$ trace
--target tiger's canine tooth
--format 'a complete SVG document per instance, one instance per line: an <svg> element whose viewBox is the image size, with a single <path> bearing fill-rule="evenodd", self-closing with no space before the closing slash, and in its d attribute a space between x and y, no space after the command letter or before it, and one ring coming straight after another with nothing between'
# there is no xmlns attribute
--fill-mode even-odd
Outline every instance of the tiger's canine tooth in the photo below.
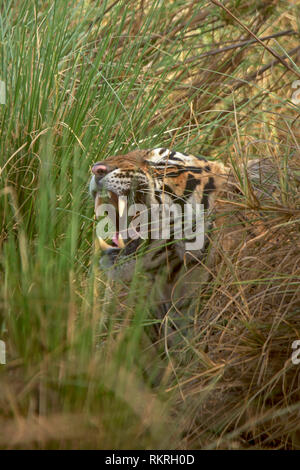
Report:
<svg viewBox="0 0 300 470"><path fill-rule="evenodd" d="M99 217L104 214L101 214L101 205L97 206L97 208L95 209L95 213L96 217Z"/></svg>
<svg viewBox="0 0 300 470"><path fill-rule="evenodd" d="M123 248L121 249L125 248L125 244L123 239L120 233L119 232L118 239L118 244L119 248Z"/></svg>
<svg viewBox="0 0 300 470"><path fill-rule="evenodd" d="M118 205L119 217L122 217L126 206L126 198L123 198L121 195L118 199Z"/></svg>
<svg viewBox="0 0 300 470"><path fill-rule="evenodd" d="M104 241L101 237L97 235L98 240L99 244L101 250L104 251L108 249L113 248L111 246Z"/></svg>
<svg viewBox="0 0 300 470"><path fill-rule="evenodd" d="M97 194L95 198L94 209L94 211L96 216L99 216L99 209L101 205L101 198L99 194Z"/></svg>

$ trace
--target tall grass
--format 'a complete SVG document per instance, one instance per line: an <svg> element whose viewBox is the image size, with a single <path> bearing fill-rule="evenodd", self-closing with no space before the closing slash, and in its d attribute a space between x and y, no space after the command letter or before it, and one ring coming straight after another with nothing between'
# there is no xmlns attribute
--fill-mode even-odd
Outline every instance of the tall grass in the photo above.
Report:
<svg viewBox="0 0 300 470"><path fill-rule="evenodd" d="M224 10L211 2L154 1L54 2L26 0L22 2L7 1L0 6L0 79L6 83L6 105L0 105L1 142L0 337L6 343L7 365L0 365L0 446L8 448L299 448L299 369L291 363L291 343L299 337L299 123L299 108L291 102L292 84L299 74L299 25L296 2L228 1L227 8L278 54L284 58L294 73L256 42ZM254 243L243 233L244 246L228 251L217 245L219 259L208 285L198 283L191 308L186 313L196 325L192 335L183 336L181 346L165 350L165 343L153 344L147 334L154 321L152 288L141 275L128 287L109 284L98 266L98 255L94 242L93 204L87 193L90 164L109 155L159 145L219 159L234 168L236 182L245 194L238 202L241 213L253 209L251 229L258 229ZM270 156L277 170L276 189L267 201L257 203L240 168L248 160ZM225 204L229 230L233 231L236 208ZM261 219L266 223L262 231L257 228Z"/></svg>

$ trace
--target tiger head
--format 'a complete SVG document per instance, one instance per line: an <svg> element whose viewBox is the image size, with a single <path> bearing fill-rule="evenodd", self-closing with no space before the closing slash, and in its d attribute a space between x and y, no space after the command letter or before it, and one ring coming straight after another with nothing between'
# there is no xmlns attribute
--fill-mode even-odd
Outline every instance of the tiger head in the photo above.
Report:
<svg viewBox="0 0 300 470"><path fill-rule="evenodd" d="M148 272L156 272L162 267L168 267L169 272L182 266L188 253L184 239L174 236L174 221L173 212L171 216L171 228L169 232L161 237L153 237L153 224L150 231L149 219L147 217L146 232L144 226L143 236L134 233L134 229L126 232L126 239L122 234L120 223L126 209L131 205L138 209L133 213L129 210L126 218L127 226L131 223L136 227L135 221L146 212L150 213L150 209L157 208L155 224L160 227L165 224L160 207L169 207L175 204L183 209L185 204L201 204L206 214L212 210L216 193L221 189L226 179L227 172L224 166L220 163L208 161L202 157L198 157L162 148L148 150L136 150L124 155L111 156L105 160L95 163L92 168L92 177L90 181L90 192L95 202L95 216L103 215L101 208L104 204L110 204L115 211L115 233L110 235L111 244L104 241L102 236L98 236L102 254L100 264L111 278L115 279L130 280L134 272L137 259L141 259L143 268ZM204 235L202 243L193 254L192 258L196 258L203 253L206 239ZM179 223L184 224L183 211ZM205 231L209 226L205 221ZM194 216L189 213L190 220Z"/></svg>

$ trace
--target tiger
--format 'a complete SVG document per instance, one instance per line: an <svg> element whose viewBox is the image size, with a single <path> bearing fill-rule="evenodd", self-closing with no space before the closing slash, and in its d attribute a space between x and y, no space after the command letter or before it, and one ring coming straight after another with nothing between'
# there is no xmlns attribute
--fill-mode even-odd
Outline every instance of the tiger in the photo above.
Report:
<svg viewBox="0 0 300 470"><path fill-rule="evenodd" d="M135 274L137 266L158 285L160 317L165 316L172 306L183 306L192 285L202 276L203 282L207 282L210 272L203 267L213 264L216 257L216 250L212 248L212 240L217 232L216 227L224 229L219 241L228 247L232 238L231 233L226 232L226 215L224 218L224 207L219 199L222 194L232 194L241 190L237 188L232 170L221 162L165 148L156 148L145 150L138 149L123 155L114 155L95 163L91 168L92 175L89 185L89 191L94 200L95 216L99 217L99 210L104 203L110 203L115 209L117 215L115 232L110 236L111 244L99 236L99 244L101 251L100 267L112 281L130 282ZM160 205L170 207L173 203L182 208L189 203L192 208L198 204L204 211L200 214L203 219L203 236L195 249L190 249L185 239L176 237L174 232L175 218L171 219L171 230L167 237L158 239L151 237L150 229L146 232L147 238L132 237L122 238L117 216L123 215L125 199L149 211L151 207ZM247 167L249 180L254 181L261 178L261 162L253 161ZM159 211L159 223L163 225L165 221ZM216 219L217 209L223 213ZM193 211L189 218L196 217ZM180 223L184 223L183 214ZM197 220L191 220L194 225Z"/></svg>

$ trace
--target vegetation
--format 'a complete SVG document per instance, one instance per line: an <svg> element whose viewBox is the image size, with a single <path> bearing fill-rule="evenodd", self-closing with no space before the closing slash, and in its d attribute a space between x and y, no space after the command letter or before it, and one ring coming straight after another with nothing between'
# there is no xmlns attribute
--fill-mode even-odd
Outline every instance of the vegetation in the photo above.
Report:
<svg viewBox="0 0 300 470"><path fill-rule="evenodd" d="M0 366L0 444L1 448L195 449L300 448L300 405L299 366L292 363L292 342L300 338L299 147L299 104L292 103L293 83L300 78L299 11L295 1L230 0L220 4L214 1L111 1L71 0L67 2L39 0L5 1L0 6L0 79L6 83L6 104L0 104L1 141L0 162L1 181L0 194L0 340L5 341L7 364ZM222 161L232 166L244 195L233 209L252 214L252 225L264 221L263 231L229 252L218 247L219 261L207 286L199 281L198 293L189 312L195 324L192 332L173 348L166 349L164 334L158 346L148 339L152 322L150 286L137 276L130 287L110 285L98 266L99 255L94 244L93 204L86 190L92 162L136 148L152 148L160 145ZM266 203L258 201L239 167L249 159L270 157L277 171L276 188ZM247 230L234 226L240 235Z"/></svg>

